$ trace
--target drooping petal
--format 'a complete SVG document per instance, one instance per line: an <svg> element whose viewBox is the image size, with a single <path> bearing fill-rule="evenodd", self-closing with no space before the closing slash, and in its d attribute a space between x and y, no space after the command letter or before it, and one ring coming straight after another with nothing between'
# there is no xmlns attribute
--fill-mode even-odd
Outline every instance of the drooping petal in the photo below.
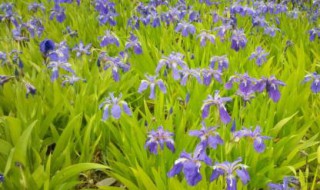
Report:
<svg viewBox="0 0 320 190"><path fill-rule="evenodd" d="M180 162L180 163L175 164L173 167L167 174L168 177L172 177L181 172L183 168L183 163Z"/></svg>
<svg viewBox="0 0 320 190"><path fill-rule="evenodd" d="M199 168L196 163L195 163L191 161L188 161L184 163L183 171L188 184L192 186L195 186L200 180L201 182L202 177L200 173L199 172Z"/></svg>
<svg viewBox="0 0 320 190"><path fill-rule="evenodd" d="M243 184L247 184L250 179L250 177L248 171L245 169L244 168L236 170L236 172L238 176L242 182Z"/></svg>
<svg viewBox="0 0 320 190"><path fill-rule="evenodd" d="M103 114L103 118L101 119L105 120L108 119L109 115L109 105L105 105L104 108Z"/></svg>
<svg viewBox="0 0 320 190"><path fill-rule="evenodd" d="M119 119L121 115L121 109L119 105L115 104L115 106L114 104L111 110L111 113L114 118Z"/></svg>
<svg viewBox="0 0 320 190"><path fill-rule="evenodd" d="M140 93L147 89L148 85L148 82L144 80L142 80L138 90L139 94Z"/></svg>
<svg viewBox="0 0 320 190"><path fill-rule="evenodd" d="M167 93L166 88L162 80L158 80L158 82L157 80L158 86L163 93L166 93L166 91Z"/></svg>
<svg viewBox="0 0 320 190"><path fill-rule="evenodd" d="M166 143L167 148L173 152L175 152L175 148L174 145L173 140L167 140Z"/></svg>
<svg viewBox="0 0 320 190"><path fill-rule="evenodd" d="M237 190L237 185L236 178L234 177L230 177L232 178L227 177L227 190Z"/></svg>
<svg viewBox="0 0 320 190"><path fill-rule="evenodd" d="M277 87L270 87L269 89L268 87L268 92L269 96L274 102L278 102L280 98L281 94L280 96L280 92Z"/></svg>
<svg viewBox="0 0 320 190"><path fill-rule="evenodd" d="M255 138L254 142L254 146L255 150L259 153L262 153L265 149L265 145L263 140L261 139L263 138L258 137L256 138Z"/></svg>
<svg viewBox="0 0 320 190"><path fill-rule="evenodd" d="M219 135L214 135L216 136L209 136L208 139L208 143L210 147L216 149L218 144L223 144L223 141Z"/></svg>
<svg viewBox="0 0 320 190"><path fill-rule="evenodd" d="M216 180L220 175L224 175L224 170L223 170L219 168L215 168L212 173L211 178L210 176L210 181Z"/></svg>
<svg viewBox="0 0 320 190"><path fill-rule="evenodd" d="M207 105L203 106L202 111L202 117L203 119L208 117L210 109L211 104L210 106L210 104L205 104Z"/></svg>
<svg viewBox="0 0 320 190"><path fill-rule="evenodd" d="M155 83L151 83L153 84L150 84L150 93L149 98L151 99L155 99Z"/></svg>
<svg viewBox="0 0 320 190"><path fill-rule="evenodd" d="M128 105L127 103L123 102L122 105L124 111L127 115L131 116L132 114L131 110Z"/></svg>
<svg viewBox="0 0 320 190"><path fill-rule="evenodd" d="M229 114L224 106L220 106L219 109L219 113L221 121L226 124L230 122L231 120L231 118Z"/></svg>

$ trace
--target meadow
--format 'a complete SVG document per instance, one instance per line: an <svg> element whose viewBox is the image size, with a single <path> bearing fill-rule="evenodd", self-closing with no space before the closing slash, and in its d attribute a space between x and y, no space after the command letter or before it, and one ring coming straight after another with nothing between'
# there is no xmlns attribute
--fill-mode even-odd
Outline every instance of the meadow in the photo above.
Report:
<svg viewBox="0 0 320 190"><path fill-rule="evenodd" d="M0 190L67 190L71 189L134 190L226 189L231 190L241 189L306 190L320 189L320 96L320 0L302 1L290 0L276 1L242 0L236 1L208 0L44 0L1 0L0 5Z"/></svg>

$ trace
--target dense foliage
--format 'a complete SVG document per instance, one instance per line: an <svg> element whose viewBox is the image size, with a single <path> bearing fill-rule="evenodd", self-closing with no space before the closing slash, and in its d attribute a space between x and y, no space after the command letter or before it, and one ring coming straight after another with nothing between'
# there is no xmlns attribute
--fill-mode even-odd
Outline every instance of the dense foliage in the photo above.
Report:
<svg viewBox="0 0 320 190"><path fill-rule="evenodd" d="M320 0L303 1L291 0L277 1L241 0L237 1L193 0L152 0L148 1L128 0L53 0L35 2L31 0L7 0L0 5L0 189L10 190L23 189L137 189L278 189L320 189L320 150L319 146L320 106L319 94L320 88Z"/></svg>

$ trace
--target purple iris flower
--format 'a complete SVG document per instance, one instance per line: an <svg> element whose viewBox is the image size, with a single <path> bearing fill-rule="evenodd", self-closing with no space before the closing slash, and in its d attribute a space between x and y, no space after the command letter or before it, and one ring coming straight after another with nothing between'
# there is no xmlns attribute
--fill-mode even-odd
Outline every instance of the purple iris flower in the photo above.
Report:
<svg viewBox="0 0 320 190"><path fill-rule="evenodd" d="M119 97L115 97L113 93L109 93L109 97L106 98L104 102L103 102L99 105L99 109L103 108L103 116L102 120L104 121L109 118L110 112L111 110L111 114L115 119L119 119L121 115L121 112L124 111L127 115L131 116L132 114L131 110L128 105L124 100L121 100L122 96L122 94L119 95ZM122 110L121 108L122 105Z"/></svg>
<svg viewBox="0 0 320 190"><path fill-rule="evenodd" d="M180 84L183 86L186 86L187 81L190 76L192 76L196 78L199 84L202 84L201 76L200 71L200 69L195 69L183 68L183 69L179 71L181 76Z"/></svg>
<svg viewBox="0 0 320 190"><path fill-rule="evenodd" d="M193 155L187 153L183 151L180 155L179 159L176 160L172 169L167 173L168 177L172 177L176 175L182 171L182 170L189 185L194 186L203 179L200 173L201 161L205 162L206 164L210 165L212 164L212 160L207 156L202 146L198 146L193 154Z"/></svg>
<svg viewBox="0 0 320 190"><path fill-rule="evenodd" d="M299 185L300 183L298 179L296 177L292 176L286 176L288 177L284 177L283 181L284 182L279 184L273 183L269 183L268 185L270 189L271 190L295 190L298 188L291 187L290 184Z"/></svg>
<svg viewBox="0 0 320 190"><path fill-rule="evenodd" d="M182 36L186 37L187 36L190 34L194 34L196 32L196 28L194 27L195 26L187 22L183 21L179 23L178 24L175 29L176 32L181 32Z"/></svg>
<svg viewBox="0 0 320 190"><path fill-rule="evenodd" d="M132 48L133 48L134 53L137 54L142 54L142 48L140 43L138 39L135 35L131 34L129 40L126 42L125 47L126 50Z"/></svg>
<svg viewBox="0 0 320 190"><path fill-rule="evenodd" d="M223 25L218 27L216 27L213 29L218 31L218 35L222 41L225 39L226 33L227 31L232 29L232 24L231 26L230 22L227 22L223 23Z"/></svg>
<svg viewBox="0 0 320 190"><path fill-rule="evenodd" d="M280 31L280 29L279 29L274 26L267 26L265 27L264 28L264 33L272 37L274 37L276 35L276 31Z"/></svg>
<svg viewBox="0 0 320 190"><path fill-rule="evenodd" d="M72 74L71 76L67 75L63 75L62 77L63 79L62 86L65 86L67 84L72 85L77 82L79 81L86 82L86 79L81 78L76 76L77 75Z"/></svg>
<svg viewBox="0 0 320 190"><path fill-rule="evenodd" d="M190 11L189 18L189 22L201 22L201 17L199 12L197 11Z"/></svg>
<svg viewBox="0 0 320 190"><path fill-rule="evenodd" d="M12 32L14 40L20 42L25 41L29 41L29 38L24 36L22 32L22 28L20 27L22 27L20 24L19 26L12 30Z"/></svg>
<svg viewBox="0 0 320 190"><path fill-rule="evenodd" d="M278 102L280 98L281 95L279 90L278 87L281 86L285 86L285 83L281 81L276 79L275 76L271 76L270 78L264 78L264 77L256 82L255 89L255 91L262 92L265 88L269 96L274 102Z"/></svg>
<svg viewBox="0 0 320 190"><path fill-rule="evenodd" d="M229 61L226 55L222 55L224 56L214 56L210 58L210 67L213 69L214 68L216 63L218 64L218 70L222 72L223 70L228 68L229 62Z"/></svg>
<svg viewBox="0 0 320 190"><path fill-rule="evenodd" d="M20 26L23 28L26 28L29 32L32 38L37 34L37 35L39 38L42 34L44 30L44 27L40 19L34 18L32 19L26 23L24 23Z"/></svg>
<svg viewBox="0 0 320 190"><path fill-rule="evenodd" d="M55 17L58 22L62 23L66 18L65 12L65 8L61 7L60 4L55 4L54 7L55 8L51 10L50 16L50 20L51 20Z"/></svg>
<svg viewBox="0 0 320 190"><path fill-rule="evenodd" d="M317 93L320 92L320 75L315 72L313 74L309 74L304 77L303 83L307 82L312 80L311 89L313 93Z"/></svg>
<svg viewBox="0 0 320 190"><path fill-rule="evenodd" d="M124 72L126 72L130 69L130 65L126 63L125 64L121 54L120 57L111 57L106 54L106 52L102 52L99 56L98 63L98 65L103 67L104 70L106 70L110 68L112 69L112 73L114 81L119 81L120 79L119 71L120 69Z"/></svg>
<svg viewBox="0 0 320 190"><path fill-rule="evenodd" d="M223 174L226 178L227 188L227 190L236 190L237 188L237 182L235 174L239 177L243 184L247 184L250 179L249 172L248 174L247 168L248 166L239 163L243 160L240 158L238 158L238 159L231 163L226 161L227 162L220 163L216 163L213 167L213 172L210 178L210 181L216 180L219 176L223 176Z"/></svg>
<svg viewBox="0 0 320 190"><path fill-rule="evenodd" d="M141 83L139 87L138 92L141 93L144 91L150 86L150 94L149 98L151 99L155 99L155 86L157 85L161 91L165 94L167 92L166 87L162 79L157 79L157 76L146 75L144 76L148 79L146 80L141 80Z"/></svg>
<svg viewBox="0 0 320 190"><path fill-rule="evenodd" d="M230 8L230 13L233 14L239 14L243 16L245 16L246 13L244 7L240 4L237 2L233 4Z"/></svg>
<svg viewBox="0 0 320 190"><path fill-rule="evenodd" d="M252 19L252 24L253 26L266 27L268 24L266 20L265 21L265 17L257 15L255 16L253 16Z"/></svg>
<svg viewBox="0 0 320 190"><path fill-rule="evenodd" d="M50 52L49 57L51 61L56 61L58 60L62 62L67 62L69 58L69 48L66 42L67 41L63 41L58 44L56 44L56 49Z"/></svg>
<svg viewBox="0 0 320 190"><path fill-rule="evenodd" d="M1 65L3 65L10 62L9 61L9 60L6 53L5 52L1 52L0 50L0 59Z"/></svg>
<svg viewBox="0 0 320 190"><path fill-rule="evenodd" d="M259 153L260 153L264 152L265 148L264 140L270 139L270 137L266 136L262 136L261 134L261 130L260 126L256 126L255 130L244 128L238 131L233 132L234 139L237 143L241 138L248 137L246 138L251 138L254 142L254 149Z"/></svg>
<svg viewBox="0 0 320 190"><path fill-rule="evenodd" d="M157 130L153 130L148 133L148 138L145 144L145 148L148 148L150 152L154 154L158 154L158 148L160 145L160 147L163 151L164 147L164 143L172 152L175 152L174 141L172 138L173 134L173 133L170 132L163 129L163 126L160 126Z"/></svg>
<svg viewBox="0 0 320 190"><path fill-rule="evenodd" d="M59 76L59 68L61 68L73 74L75 74L71 67L71 64L67 62L63 62L59 60L54 60L56 61L50 61L47 67L51 69L52 70L51 81L55 81Z"/></svg>
<svg viewBox="0 0 320 190"><path fill-rule="evenodd" d="M239 86L238 91L244 94L250 94L253 90L255 86L256 79L255 79L251 77L246 73L244 74L237 74L233 76L230 77L229 81L225 84L225 88L227 89L231 89L233 85L233 83L239 83Z"/></svg>
<svg viewBox="0 0 320 190"><path fill-rule="evenodd" d="M220 70L214 70L213 68L209 67L210 68L202 69L201 72L203 80L203 83L207 86L209 86L211 84L212 78L213 78L219 82L221 83L222 82L221 78L222 74Z"/></svg>
<svg viewBox="0 0 320 190"><path fill-rule="evenodd" d="M30 96L29 95L29 94L34 95L35 95L36 91L36 88L30 83L26 81L23 81L24 84L26 89L26 97Z"/></svg>
<svg viewBox="0 0 320 190"><path fill-rule="evenodd" d="M31 3L30 3L28 7L28 9L30 12L34 12L34 13L38 11L38 10L42 10L44 13L45 9L45 8L43 4L42 3L38 3L35 2Z"/></svg>
<svg viewBox="0 0 320 190"><path fill-rule="evenodd" d="M310 39L309 37L310 41L314 41L316 37L317 36L320 40L320 28L314 28L310 30L309 29Z"/></svg>
<svg viewBox="0 0 320 190"><path fill-rule="evenodd" d="M104 24L108 23L112 26L115 26L116 24L116 22L115 17L118 16L115 9L115 3L111 2L108 0L96 0L95 3L95 8L99 13L98 19L100 24L100 25L104 25Z"/></svg>
<svg viewBox="0 0 320 190"><path fill-rule="evenodd" d="M186 63L185 63L183 59L184 59L184 55L180 53L174 52L173 52L168 56L163 56L162 58L159 62L156 69L156 73L158 74L162 68L163 67L165 66L167 70L168 69L172 69L173 74L173 78L176 80L179 80L180 78L179 69L186 69L188 68Z"/></svg>
<svg viewBox="0 0 320 190"><path fill-rule="evenodd" d="M190 136L196 136L201 139L200 140L201 147L202 145L205 150L208 147L212 147L210 148L216 149L219 144L223 144L224 142L221 138L219 134L216 130L217 130L217 127L206 127L204 122L202 122L202 128L199 130L191 130L189 133Z"/></svg>
<svg viewBox="0 0 320 190"><path fill-rule="evenodd" d="M260 66L265 62L266 62L267 58L266 57L270 54L268 53L259 46L259 47L256 48L255 52L253 52L249 58L249 60L256 59L256 63L259 67Z"/></svg>
<svg viewBox="0 0 320 190"><path fill-rule="evenodd" d="M13 77L14 79L14 76L0 75L0 86L2 86L7 82L11 80Z"/></svg>
<svg viewBox="0 0 320 190"><path fill-rule="evenodd" d="M15 27L18 27L19 23L17 22L22 19L13 11L13 4L11 3L3 3L1 4L0 5L0 9L2 10L3 14L0 14L0 22L7 22L7 21L14 24Z"/></svg>
<svg viewBox="0 0 320 190"><path fill-rule="evenodd" d="M52 51L55 49L55 44L52 40L48 39L43 40L40 44L40 50L42 54L44 57L48 57L48 56L51 52Z"/></svg>
<svg viewBox="0 0 320 190"><path fill-rule="evenodd" d="M76 56L79 57L82 55L89 55L91 54L90 50L92 45L91 44L91 43L85 46L83 43L84 42L81 42L75 46L72 50L73 51L77 52L76 53Z"/></svg>
<svg viewBox="0 0 320 190"><path fill-rule="evenodd" d="M266 2L260 1L254 1L253 6L256 10L257 14L266 14L268 12L268 8L266 4L264 3Z"/></svg>
<svg viewBox="0 0 320 190"><path fill-rule="evenodd" d="M0 183L3 183L5 178L4 178L3 174L0 174Z"/></svg>
<svg viewBox="0 0 320 190"><path fill-rule="evenodd" d="M213 98L210 94L207 98L204 102L201 109L202 111L202 118L204 118L208 117L210 109L211 106L214 105L218 107L219 108L219 112L220 118L221 119L223 123L229 123L231 120L231 118L227 111L227 110L224 104L232 100L230 97L220 97L219 93L218 89L217 92L216 90Z"/></svg>
<svg viewBox="0 0 320 190"><path fill-rule="evenodd" d="M231 38L232 41L231 48L235 50L236 51L238 51L246 46L247 42L247 40L243 30L242 29L236 30L234 30Z"/></svg>
<svg viewBox="0 0 320 190"><path fill-rule="evenodd" d="M101 39L100 46L103 47L104 47L110 44L114 44L119 47L120 43L119 45L119 40L117 36L112 32L110 30L106 30L105 33L105 35L101 37L98 37Z"/></svg>
<svg viewBox="0 0 320 190"><path fill-rule="evenodd" d="M254 8L250 7L244 7L244 11L246 15L250 15L251 17L255 15L256 15L256 10Z"/></svg>
<svg viewBox="0 0 320 190"><path fill-rule="evenodd" d="M202 31L198 36L197 34L197 39L200 38L200 43L202 47L205 46L207 41L211 42L213 45L215 42L215 37L214 35L209 33L205 31Z"/></svg>

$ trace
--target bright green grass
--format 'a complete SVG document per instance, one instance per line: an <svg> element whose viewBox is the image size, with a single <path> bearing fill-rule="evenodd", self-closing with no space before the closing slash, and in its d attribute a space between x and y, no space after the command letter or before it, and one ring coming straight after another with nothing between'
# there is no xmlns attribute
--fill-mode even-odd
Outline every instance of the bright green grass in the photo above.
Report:
<svg viewBox="0 0 320 190"><path fill-rule="evenodd" d="M247 166L252 180L245 186L238 182L239 189L265 189L268 182L281 182L284 176L292 175L298 177L303 189L319 189L320 176L319 171L320 155L319 146L320 106L319 95L312 93L308 84L300 84L307 72L319 71L320 60L319 41L309 42L307 30L313 27L308 24L304 13L298 20L289 19L286 15L279 15L281 31L274 39L251 28L251 21L248 17L237 20L240 27L245 29L248 42L246 48L238 52L230 49L230 42L217 42L202 48L194 36L184 37L174 31L174 26L155 28L141 26L140 30L134 32L142 43L143 55L130 55L131 70L121 75L121 82L113 82L110 71L100 72L96 65L97 56L100 51L108 51L112 56L123 50L130 31L126 26L127 20L138 1L122 0L117 4L117 27L99 26L93 6L86 0L79 6L65 4L68 19L61 24L49 20L48 8L46 14L37 13L44 21L45 31L42 37L33 39L24 47L13 41L10 32L4 23L0 23L0 51L9 52L13 49L23 51L21 58L25 64L25 79L31 82L37 89L37 95L25 98L25 89L21 83L11 81L0 88L0 172L5 175L5 182L0 185L0 189L72 189L80 183L89 188L90 180L98 180L93 175L101 170L108 176L114 178L129 189L221 189L225 187L225 180L220 178L210 184L209 180L212 170L207 166L200 168L203 179L195 188L188 186L183 176L168 178L167 174L182 151L192 152L199 140L188 135L189 129L200 129L202 100L219 88L223 96L232 96L234 100L226 105L236 123L237 128L261 125L264 135L271 136L272 140L266 141L267 148L264 153L259 154L254 151L252 144L242 139L239 143L232 143L231 124L223 125L212 108L210 116L206 121L207 125L221 126L218 130L226 143L215 150L210 150L210 157L215 161L232 161L241 156ZM194 80L188 82L187 86L183 87L169 75L164 80L167 86L168 93L164 95L158 92L155 100L148 100L148 93L138 94L137 90L144 73L154 74L155 67L161 56L161 50L167 55L174 51L184 53L186 61L191 68L208 66L210 57L214 55L227 55L230 61L230 69L224 72L223 79L225 83L232 74L248 72L250 76L257 77L274 75L287 84L281 88L281 100L274 104L265 93L259 95L244 107L241 98L234 95L235 90L224 90L223 85L215 82L208 87L199 84ZM70 62L78 75L87 79L87 83L78 83L73 86L61 87L61 81L50 82L50 72L43 63L39 48L39 44L45 37L58 42L66 39L70 48L81 40L86 44L91 42L94 48L91 56L76 59L72 54ZM176 152L172 153L166 149L158 155L152 155L144 148L147 132L161 125L174 133ZM102 113L97 107L110 92L121 93L132 109L133 117L122 115L120 120L109 119L105 122L101 121ZM111 29L121 40L121 47L112 46L100 49L98 36L103 36L105 29ZM258 45L270 52L267 62L260 67L247 59ZM194 9L201 10L203 23L195 24L198 32L202 29L210 29L212 20L209 8L204 5L195 4ZM15 1L16 9L25 21L32 17L27 13L27 1ZM69 25L78 31L79 39L63 35L62 31ZM1 66L0 74L13 75L13 69L7 66ZM189 91L191 101L186 105L181 102ZM287 40L291 40L295 44L283 52ZM44 1L45 7L52 7L52 3ZM122 189L119 187L105 187L100 189ZM80 172L87 179L79 181ZM167 114L172 107L173 113ZM195 58L190 60L192 52ZM146 128L145 121L149 124Z"/></svg>

